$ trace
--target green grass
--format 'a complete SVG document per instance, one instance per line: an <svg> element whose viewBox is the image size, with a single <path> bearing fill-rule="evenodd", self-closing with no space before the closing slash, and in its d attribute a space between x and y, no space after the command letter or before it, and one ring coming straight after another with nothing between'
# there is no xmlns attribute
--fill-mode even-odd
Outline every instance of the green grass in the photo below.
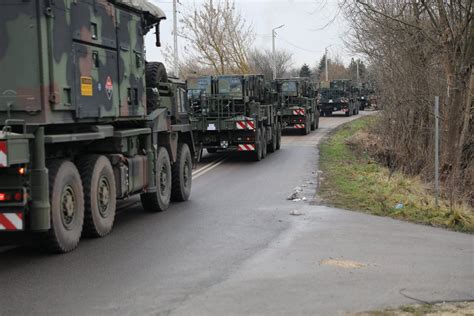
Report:
<svg viewBox="0 0 474 316"><path fill-rule="evenodd" d="M323 178L319 194L325 203L336 207L360 211L376 215L385 216L435 226L466 232L474 232L474 211L466 205L457 205L451 208L447 201L441 200L438 209L435 205L435 201L424 183L418 178L405 175L397 172L390 174L389 170L373 161L362 149L349 145L348 140L361 131L365 131L376 118L372 117L367 117L350 122L344 125L323 142L320 147L320 168L323 172L322 177ZM396 204L403 204L402 208L396 209Z"/></svg>
<svg viewBox="0 0 474 316"><path fill-rule="evenodd" d="M377 311L373 311L350 314L350 315L361 316L414 316L431 315L435 316L448 315L454 316L457 315L473 315L474 309L474 302L456 302L454 303L421 304L409 305L403 306L399 308L390 308L383 310Z"/></svg>

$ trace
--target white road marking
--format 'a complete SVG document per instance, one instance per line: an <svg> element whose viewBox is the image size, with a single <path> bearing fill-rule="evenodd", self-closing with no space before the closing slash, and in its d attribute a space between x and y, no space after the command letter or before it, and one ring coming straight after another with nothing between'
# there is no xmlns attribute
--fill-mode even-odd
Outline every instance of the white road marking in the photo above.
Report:
<svg viewBox="0 0 474 316"><path fill-rule="evenodd" d="M225 156L204 166L205 167L200 168L194 172L193 173L192 179L194 180L206 173L215 168L227 160L227 156Z"/></svg>

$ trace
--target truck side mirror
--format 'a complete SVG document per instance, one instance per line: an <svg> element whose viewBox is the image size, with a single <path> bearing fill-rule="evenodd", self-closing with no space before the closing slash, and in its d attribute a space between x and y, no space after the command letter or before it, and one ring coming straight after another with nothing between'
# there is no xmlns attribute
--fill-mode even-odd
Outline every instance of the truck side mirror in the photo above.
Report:
<svg viewBox="0 0 474 316"><path fill-rule="evenodd" d="M156 44L155 42L155 44L157 47L161 47L160 35L159 22L155 25Z"/></svg>

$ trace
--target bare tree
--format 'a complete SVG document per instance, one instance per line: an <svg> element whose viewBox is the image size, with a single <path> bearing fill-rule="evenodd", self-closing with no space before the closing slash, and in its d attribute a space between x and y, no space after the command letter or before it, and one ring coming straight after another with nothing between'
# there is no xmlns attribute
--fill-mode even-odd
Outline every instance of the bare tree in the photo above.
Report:
<svg viewBox="0 0 474 316"><path fill-rule="evenodd" d="M249 55L249 63L251 68L254 73L263 74L267 80L271 80L273 77L273 58L271 50L263 50L253 49ZM277 50L275 54L277 70L276 72L277 78L288 76L288 71L292 64L292 54L285 50Z"/></svg>
<svg viewBox="0 0 474 316"><path fill-rule="evenodd" d="M458 191L465 191L465 188L473 185L474 149L472 89L474 52L473 0L446 1L438 0L346 0L341 3L353 29L351 36L347 40L347 44L356 52L364 55L373 67L385 109L380 131L386 150L385 156L389 162L406 171L416 174L422 173L429 178L427 170L432 170L433 124L432 106L435 94L442 97L443 103L441 108L442 116L442 170L447 189L451 197Z"/></svg>
<svg viewBox="0 0 474 316"><path fill-rule="evenodd" d="M180 35L188 41L189 47L186 58L190 61L197 61L201 64L203 68L212 68L215 74L238 73L247 73L251 71L248 60L248 53L255 37L252 27L237 10L233 1L229 0L205 0L203 4L195 8L183 17Z"/></svg>

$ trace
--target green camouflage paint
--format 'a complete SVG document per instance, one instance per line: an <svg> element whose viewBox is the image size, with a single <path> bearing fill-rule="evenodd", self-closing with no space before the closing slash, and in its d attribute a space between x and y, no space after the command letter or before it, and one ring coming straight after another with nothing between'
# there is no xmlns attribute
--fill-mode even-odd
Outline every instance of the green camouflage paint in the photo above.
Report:
<svg viewBox="0 0 474 316"><path fill-rule="evenodd" d="M144 118L146 114L145 61L144 36L163 16L153 16L148 12L138 11L141 1L135 1L132 8L129 1L85 0L7 0L0 3L0 66L2 73L0 80L0 121L10 118L24 119L30 124L57 124L83 122L95 122L137 118Z"/></svg>

